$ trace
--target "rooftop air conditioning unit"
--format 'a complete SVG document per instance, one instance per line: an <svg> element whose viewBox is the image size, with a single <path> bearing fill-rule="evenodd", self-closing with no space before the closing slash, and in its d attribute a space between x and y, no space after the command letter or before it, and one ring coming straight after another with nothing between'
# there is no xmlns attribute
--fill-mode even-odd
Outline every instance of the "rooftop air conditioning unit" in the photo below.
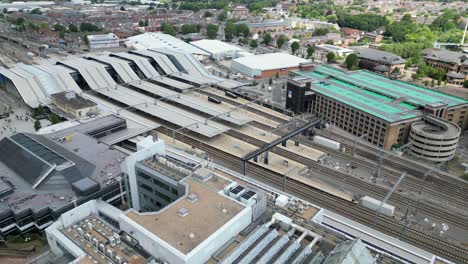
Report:
<svg viewBox="0 0 468 264"><path fill-rule="evenodd" d="M237 199L245 192L245 188L243 186L239 185L237 185L237 186L231 189L229 193L229 196L232 198Z"/></svg>
<svg viewBox="0 0 468 264"><path fill-rule="evenodd" d="M120 244L121 243L121 239L119 235L118 234L114 234L114 239L115 237L116 244Z"/></svg>

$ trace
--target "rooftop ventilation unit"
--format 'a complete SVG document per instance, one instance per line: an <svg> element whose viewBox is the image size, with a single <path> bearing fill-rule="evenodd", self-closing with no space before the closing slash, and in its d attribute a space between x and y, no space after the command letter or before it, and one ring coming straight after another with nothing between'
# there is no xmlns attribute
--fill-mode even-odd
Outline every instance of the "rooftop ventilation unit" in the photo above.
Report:
<svg viewBox="0 0 468 264"><path fill-rule="evenodd" d="M105 249L106 251L105 245L102 243L100 243L99 246L99 250L103 253L105 254Z"/></svg>
<svg viewBox="0 0 468 264"><path fill-rule="evenodd" d="M243 203L247 205L252 206L256 203L257 193L251 190L248 190L241 195L240 200Z"/></svg>
<svg viewBox="0 0 468 264"><path fill-rule="evenodd" d="M180 217L184 217L188 215L189 213L189 212L187 208L181 208L178 210L178 214Z"/></svg>
<svg viewBox="0 0 468 264"><path fill-rule="evenodd" d="M188 200L193 203L197 201L198 200L198 196L196 194L192 193L187 196L187 200Z"/></svg>
<svg viewBox="0 0 468 264"><path fill-rule="evenodd" d="M120 244L121 243L121 239L119 235L115 233L114 236L116 243L116 244Z"/></svg>
<svg viewBox="0 0 468 264"><path fill-rule="evenodd" d="M230 190L229 195L232 198L237 199L245 192L245 188L242 186L239 185Z"/></svg>
<svg viewBox="0 0 468 264"><path fill-rule="evenodd" d="M118 256L115 257L117 264L122 264L123 260L122 261L122 257Z"/></svg>
<svg viewBox="0 0 468 264"><path fill-rule="evenodd" d="M106 251L106 255L111 259L112 259L114 255L112 250L110 249L109 249Z"/></svg>
<svg viewBox="0 0 468 264"><path fill-rule="evenodd" d="M98 242L97 238L93 238L92 241L93 245L96 247L98 247L99 240Z"/></svg>
<svg viewBox="0 0 468 264"><path fill-rule="evenodd" d="M109 242L112 247L115 247L116 245L115 237L111 236L109 239Z"/></svg>

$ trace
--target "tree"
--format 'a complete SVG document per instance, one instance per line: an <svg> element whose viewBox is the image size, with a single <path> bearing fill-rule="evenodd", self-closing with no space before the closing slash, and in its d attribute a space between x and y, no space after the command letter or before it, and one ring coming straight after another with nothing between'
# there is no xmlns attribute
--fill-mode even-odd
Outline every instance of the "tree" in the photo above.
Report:
<svg viewBox="0 0 468 264"><path fill-rule="evenodd" d="M47 29L48 28L48 24L45 22L41 22L39 25L40 29Z"/></svg>
<svg viewBox="0 0 468 264"><path fill-rule="evenodd" d="M210 39L215 39L217 37L218 33L218 26L213 24L208 24L206 27L207 37Z"/></svg>
<svg viewBox="0 0 468 264"><path fill-rule="evenodd" d="M258 47L258 44L256 40L252 39L250 42L250 47L254 49Z"/></svg>
<svg viewBox="0 0 468 264"><path fill-rule="evenodd" d="M218 20L221 21L225 21L227 18L227 11L226 9L222 11L218 16Z"/></svg>
<svg viewBox="0 0 468 264"><path fill-rule="evenodd" d="M332 52L328 52L326 56L327 60L328 63L332 63L335 62L336 58L336 55Z"/></svg>
<svg viewBox="0 0 468 264"><path fill-rule="evenodd" d="M291 50L292 54L295 54L296 52L300 47L298 42L296 41L294 41L291 45Z"/></svg>
<svg viewBox="0 0 468 264"><path fill-rule="evenodd" d="M34 123L34 127L35 131L37 131L41 128L41 124L39 120L35 120Z"/></svg>
<svg viewBox="0 0 468 264"><path fill-rule="evenodd" d="M80 22L80 31L85 32L92 32L101 31L101 28L91 23L86 22L82 22L81 24Z"/></svg>
<svg viewBox="0 0 468 264"><path fill-rule="evenodd" d="M468 88L468 80L465 80L463 83L463 87L466 88Z"/></svg>
<svg viewBox="0 0 468 264"><path fill-rule="evenodd" d="M346 57L345 63L348 70L351 70L357 68L358 64L358 56L356 54L352 53Z"/></svg>
<svg viewBox="0 0 468 264"><path fill-rule="evenodd" d="M392 74L400 74L401 73L399 68L397 67L393 69Z"/></svg>
<svg viewBox="0 0 468 264"><path fill-rule="evenodd" d="M271 35L272 34L266 33L263 37L263 42L265 45L269 45L273 39Z"/></svg>
<svg viewBox="0 0 468 264"><path fill-rule="evenodd" d="M425 87L429 86L429 81L427 80L424 81L424 86L427 86Z"/></svg>
<svg viewBox="0 0 468 264"><path fill-rule="evenodd" d="M277 71L275 74L275 78L278 79L279 79L279 73Z"/></svg>
<svg viewBox="0 0 468 264"><path fill-rule="evenodd" d="M435 85L435 81L433 78L431 81L431 87L432 89Z"/></svg>
<svg viewBox="0 0 468 264"><path fill-rule="evenodd" d="M276 42L277 46L277 47L281 49L281 47L285 44L288 39L286 35L282 34L278 37L278 38Z"/></svg>
<svg viewBox="0 0 468 264"><path fill-rule="evenodd" d="M269 82L270 87L273 83L273 80L270 76L269 81Z"/></svg>
<svg viewBox="0 0 468 264"><path fill-rule="evenodd" d="M327 28L317 28L316 30L315 28L314 35L319 36L323 36L327 34L328 32L329 34L329 29Z"/></svg>
<svg viewBox="0 0 468 264"><path fill-rule="evenodd" d="M178 33L177 32L175 28L175 27L170 24L166 23L163 22L161 25L162 32L169 35L174 36Z"/></svg>
<svg viewBox="0 0 468 264"><path fill-rule="evenodd" d="M213 13L210 12L210 11L205 11L204 16L205 17L213 17Z"/></svg>
<svg viewBox="0 0 468 264"><path fill-rule="evenodd" d="M228 41L232 41L233 38L235 33L235 27L232 21L228 21L224 29L225 40Z"/></svg>
<svg viewBox="0 0 468 264"><path fill-rule="evenodd" d="M79 31L78 27L74 24L69 24L68 28L70 32L77 32Z"/></svg>
<svg viewBox="0 0 468 264"><path fill-rule="evenodd" d="M250 32L250 30L247 24L246 24L240 23L242 24L236 24L235 27L235 35L238 37L244 37L244 38L249 36Z"/></svg>
<svg viewBox="0 0 468 264"><path fill-rule="evenodd" d="M53 27L54 31L58 32L62 32L66 31L66 27L58 23L54 24Z"/></svg>
<svg viewBox="0 0 468 264"><path fill-rule="evenodd" d="M442 82L441 79L437 79L437 86L440 86Z"/></svg>
<svg viewBox="0 0 468 264"><path fill-rule="evenodd" d="M19 26L24 24L25 20L24 18L20 17L16 19L15 24Z"/></svg>
<svg viewBox="0 0 468 264"><path fill-rule="evenodd" d="M196 26L193 24L186 24L182 25L181 29L181 33L185 35L185 34L194 33L198 32Z"/></svg>
<svg viewBox="0 0 468 264"><path fill-rule="evenodd" d="M54 113L53 113L49 115L49 120L50 120L52 124L56 124L60 122L61 121L59 116Z"/></svg>
<svg viewBox="0 0 468 264"><path fill-rule="evenodd" d="M29 13L32 14L41 15L42 14L42 10L41 12L40 8L36 8L34 9Z"/></svg>
<svg viewBox="0 0 468 264"><path fill-rule="evenodd" d="M315 50L314 46L308 46L307 49L307 57L305 58L309 59L311 56L312 58L312 56L315 51Z"/></svg>
<svg viewBox="0 0 468 264"><path fill-rule="evenodd" d="M240 43L244 45L248 45L250 42L248 38L240 38L239 40L239 44Z"/></svg>
<svg viewBox="0 0 468 264"><path fill-rule="evenodd" d="M144 25L144 21L142 20L141 19L138 23L139 27L143 27Z"/></svg>
<svg viewBox="0 0 468 264"><path fill-rule="evenodd" d="M120 11L126 11L125 7L123 6L121 6Z"/></svg>
<svg viewBox="0 0 468 264"><path fill-rule="evenodd" d="M28 27L32 30L38 30L39 28L39 26L33 22L29 22L28 25Z"/></svg>

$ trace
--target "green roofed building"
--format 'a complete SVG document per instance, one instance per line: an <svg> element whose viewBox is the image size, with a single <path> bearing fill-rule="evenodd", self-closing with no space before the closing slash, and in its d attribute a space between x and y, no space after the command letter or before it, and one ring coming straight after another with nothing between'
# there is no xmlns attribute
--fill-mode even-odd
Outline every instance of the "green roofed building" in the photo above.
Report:
<svg viewBox="0 0 468 264"><path fill-rule="evenodd" d="M391 148L394 144L406 142L412 123L419 120L426 115L431 115L454 123L464 130L468 128L468 100L397 80L393 80L364 70L354 71L344 71L326 66L317 66L311 71L296 71L292 73L288 85L286 107L296 113L307 112L313 112L329 122L355 135L368 134L368 141L386 149Z"/></svg>

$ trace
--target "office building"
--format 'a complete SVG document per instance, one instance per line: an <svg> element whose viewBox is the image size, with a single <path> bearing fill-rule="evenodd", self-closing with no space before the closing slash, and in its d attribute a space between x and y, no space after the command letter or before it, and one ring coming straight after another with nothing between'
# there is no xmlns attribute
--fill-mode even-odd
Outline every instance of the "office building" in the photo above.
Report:
<svg viewBox="0 0 468 264"><path fill-rule="evenodd" d="M334 56L344 57L348 56L350 54L354 53L354 50L349 49L327 44L322 44L324 45L319 45L315 46L315 50L312 56L313 56L314 60L324 62L328 61L327 60L327 54L331 52L332 53L336 55Z"/></svg>
<svg viewBox="0 0 468 264"><path fill-rule="evenodd" d="M88 42L88 44L91 50L102 49L115 48L119 47L120 43L120 39L113 33L109 33L107 34L93 35L89 35L87 36Z"/></svg>
<svg viewBox="0 0 468 264"><path fill-rule="evenodd" d="M254 34L268 32L282 32L291 29L291 23L290 21L278 20L266 20L259 22L255 22L241 21L234 23L237 24L245 24L249 27L251 35L252 34Z"/></svg>
<svg viewBox="0 0 468 264"><path fill-rule="evenodd" d="M402 58L392 53L378 50L370 48L358 47L352 47L359 59L359 67L365 69L383 74L384 75L389 76L393 73L397 72L400 73L403 71L406 61Z"/></svg>
<svg viewBox="0 0 468 264"><path fill-rule="evenodd" d="M288 82L286 108L291 109L297 113L304 112L313 112L328 122L335 125L356 136L367 135L367 141L385 149L389 149L396 144L406 143L411 129L411 124L422 119L426 115L431 115L452 122L464 130L468 128L468 101L464 99L428 89L412 84L390 79L364 70L347 72L324 66L316 66L313 71L293 71L293 78Z"/></svg>
<svg viewBox="0 0 468 264"><path fill-rule="evenodd" d="M434 68L439 69L444 69L447 73L447 82L458 85L462 85L464 81L468 78L468 55L461 52L457 52L441 49L430 48L422 51L424 62L428 65Z"/></svg>
<svg viewBox="0 0 468 264"><path fill-rule="evenodd" d="M68 115L74 118L78 118L86 116L97 112L97 104L74 93L74 91L68 91L50 95L54 104L59 110Z"/></svg>

